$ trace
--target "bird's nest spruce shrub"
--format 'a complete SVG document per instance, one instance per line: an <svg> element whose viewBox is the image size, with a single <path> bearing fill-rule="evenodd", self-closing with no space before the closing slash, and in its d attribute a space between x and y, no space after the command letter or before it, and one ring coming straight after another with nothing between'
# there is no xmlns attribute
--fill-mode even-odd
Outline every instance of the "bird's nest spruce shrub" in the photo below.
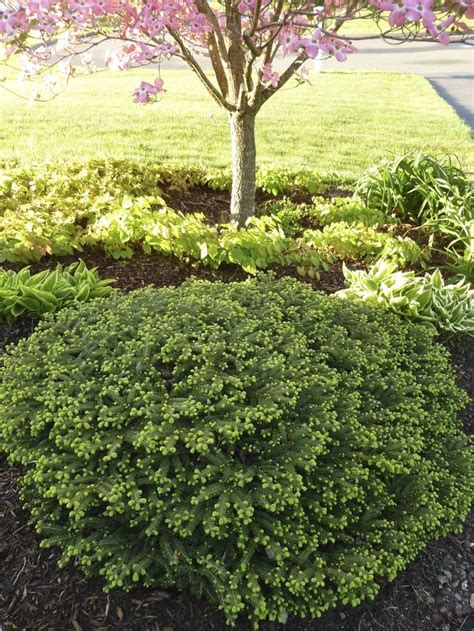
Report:
<svg viewBox="0 0 474 631"><path fill-rule="evenodd" d="M433 340L431 329L369 306L319 294L297 280L268 277L232 284L191 281L178 288L149 289L102 299L49 317L30 338L10 349L5 358L0 389L0 434L12 461L26 465L21 493L46 546L60 546L64 562L76 556L87 571L101 573L108 588L141 585L180 588L219 604L231 624L242 613L256 625L264 619L285 621L287 615L316 616L337 603L357 603L376 594L381 579L391 579L431 540L459 527L473 496L470 450L455 414L467 397L457 388L445 349Z"/></svg>

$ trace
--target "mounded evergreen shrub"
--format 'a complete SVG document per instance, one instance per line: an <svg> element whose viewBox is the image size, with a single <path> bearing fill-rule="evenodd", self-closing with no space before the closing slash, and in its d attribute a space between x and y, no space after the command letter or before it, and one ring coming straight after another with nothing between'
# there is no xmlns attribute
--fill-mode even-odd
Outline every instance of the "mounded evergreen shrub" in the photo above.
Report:
<svg viewBox="0 0 474 631"><path fill-rule="evenodd" d="M103 574L108 586L129 588L136 583L187 590L219 604L231 623L240 612L254 620L285 620L288 613L313 617L339 602L356 604L377 592L380 578L392 578L431 540L456 529L465 517L473 496L470 451L455 414L467 398L458 388L444 348L434 341L430 329L369 306L319 294L296 280L267 278L232 284L189 282L179 288L147 289L124 296L116 295L50 316L29 339L20 342L5 358L0 389L0 435L12 461L27 465L22 494L46 546L59 545L66 561L76 555L87 571Z"/></svg>

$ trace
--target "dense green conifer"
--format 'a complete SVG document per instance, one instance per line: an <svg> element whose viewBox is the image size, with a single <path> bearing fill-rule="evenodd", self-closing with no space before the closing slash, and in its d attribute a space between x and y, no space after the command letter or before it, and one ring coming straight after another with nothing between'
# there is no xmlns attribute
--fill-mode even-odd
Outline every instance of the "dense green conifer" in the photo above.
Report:
<svg viewBox="0 0 474 631"><path fill-rule="evenodd" d="M444 348L434 341L431 329L367 305L318 294L307 285L291 279L266 278L230 284L191 281L178 288L144 289L125 296L115 295L48 317L31 337L6 353L0 387L0 438L12 461L26 465L22 495L46 546L60 546L66 560L77 557L87 572L101 572L109 588L142 585L179 588L218 603L231 623L242 613L256 624L263 619L284 621L288 613L313 617L339 602L356 604L378 592L379 578L392 578L433 538L441 537L460 525L472 501L472 457L455 414L467 398L458 388Z"/></svg>

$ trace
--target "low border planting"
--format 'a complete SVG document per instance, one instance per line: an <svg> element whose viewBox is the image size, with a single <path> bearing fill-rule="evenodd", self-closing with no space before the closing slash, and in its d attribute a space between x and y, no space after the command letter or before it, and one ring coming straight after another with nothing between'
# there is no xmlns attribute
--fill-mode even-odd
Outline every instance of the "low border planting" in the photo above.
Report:
<svg viewBox="0 0 474 631"><path fill-rule="evenodd" d="M169 208L163 188L176 191L204 185L219 190L229 187L229 174L224 171L209 171L196 167L139 166L118 161L92 161L82 168L48 165L42 169L24 168L5 170L0 180L0 260L17 263L35 261L49 255L59 256L80 252L87 246L100 246L113 258L129 258L139 249L173 255L183 260L199 260L215 269L223 263L234 263L253 274L272 265L296 265L301 273L316 275L335 258L375 260L380 256L397 257L401 265L410 263L420 252L411 239L396 238L375 229L385 220L388 224L392 219L377 211L367 211L367 219L363 221L364 209L358 200L312 198L314 203L301 206L289 202L275 203L275 214L268 215L269 205L260 216L251 219L245 229L238 229L232 224L209 225L205 216L199 213L185 214ZM303 191L309 195L322 191L326 186L318 175L309 171L296 174L286 170L261 170L259 174L259 187L271 195ZM303 228L308 219L325 228L322 233ZM369 232L372 243L363 245ZM361 247L349 247L351 242Z"/></svg>
<svg viewBox="0 0 474 631"><path fill-rule="evenodd" d="M18 272L0 269L0 320L10 322L22 316L36 317L57 311L62 308L108 295L112 291L110 284L114 281L100 279L95 269L88 269L82 261L64 268L59 264L54 271L46 270L33 275L27 267Z"/></svg>
<svg viewBox="0 0 474 631"><path fill-rule="evenodd" d="M439 270L417 277L414 272L404 272L397 270L396 265L385 261L380 261L367 271L359 270L351 271L344 266L344 274L348 288L337 293L341 298L358 299L372 305L378 305L412 319L430 322L439 332L447 334L459 333L474 336L474 291L465 279L450 283L445 282Z"/></svg>

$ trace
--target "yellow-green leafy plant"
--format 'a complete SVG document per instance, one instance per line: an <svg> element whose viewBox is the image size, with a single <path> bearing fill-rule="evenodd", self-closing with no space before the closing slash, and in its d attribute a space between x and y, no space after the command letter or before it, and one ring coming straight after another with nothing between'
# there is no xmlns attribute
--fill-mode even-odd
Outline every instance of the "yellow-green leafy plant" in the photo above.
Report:
<svg viewBox="0 0 474 631"><path fill-rule="evenodd" d="M287 198L282 200L272 200L263 205L259 210L259 215L269 215L280 220L287 234L299 235L310 225L314 227L322 227L335 222L343 221L347 224L359 224L369 226L379 226L395 222L393 218L387 216L381 211L374 209L368 208L359 200L352 198L336 198L326 199L322 197L313 197L312 203L297 204Z"/></svg>
<svg viewBox="0 0 474 631"><path fill-rule="evenodd" d="M232 624L240 614L250 617L256 629L262 620L285 620L288 614L314 617L339 603L355 605L376 594L383 579L393 579L429 542L459 528L473 500L472 455L455 413L468 398L459 390L445 348L433 340L433 329L363 303L326 296L295 280L265 277L241 283L188 282L178 288L146 289L125 296L118 294L49 316L29 338L7 352L0 374L0 439L12 462L25 464L21 495L45 547L59 546L64 563L73 558L88 573L101 574L109 588L131 588L136 584L189 591L218 605Z"/></svg>
<svg viewBox="0 0 474 631"><path fill-rule="evenodd" d="M112 291L110 284L114 281L100 279L95 268L89 270L82 261L64 268L59 264L54 271L46 270L32 275L29 267L17 272L0 269L0 320L11 321L22 316L35 317L54 312L71 304L83 302L107 295Z"/></svg>
<svg viewBox="0 0 474 631"><path fill-rule="evenodd" d="M393 218L388 216L379 209L369 208L363 204L360 200L349 197L327 199L320 197L314 197L308 211L308 218L322 226L336 222L343 221L349 224L360 224L368 226L376 226L395 222Z"/></svg>
<svg viewBox="0 0 474 631"><path fill-rule="evenodd" d="M168 207L170 191L188 191L194 187L206 187L217 190L230 189L229 171L222 169L211 169L196 165L149 165L127 160L91 160L85 164L70 164L0 165L0 261L29 263L50 255L61 256L83 250L87 246L98 245L114 258L130 258L140 247L149 252L153 250L183 258L202 260L205 264L216 267L223 261L242 262L243 269L254 270L278 262L285 247L283 240L292 233L285 227L285 238L279 239L279 218L265 228L266 222L255 218L239 236L236 230L225 223L220 228L208 225L203 214L184 215ZM259 187L269 195L300 190L308 194L325 189L321 178L314 172L306 171L296 172L283 169L264 169L259 172ZM259 235L266 242L259 251L256 239Z"/></svg>
<svg viewBox="0 0 474 631"><path fill-rule="evenodd" d="M395 261L398 265L403 266L419 261L424 255L422 250L416 242L408 237L393 236L390 232L380 232L373 227L359 223L355 224L350 224L344 221L328 224L321 230L306 230L303 235L302 241L307 247L317 249L322 255L326 253L342 260L364 260L370 262L379 259L385 259Z"/></svg>
<svg viewBox="0 0 474 631"><path fill-rule="evenodd" d="M446 283L439 270L419 276L412 272L404 272L397 270L396 265L385 261L378 261L369 271L344 269L344 274L348 288L338 292L339 296L351 299L357 298L373 305L380 305L387 309L408 317L432 323L438 331L446 333L463 333L474 336L474 291L464 279L451 283Z"/></svg>

